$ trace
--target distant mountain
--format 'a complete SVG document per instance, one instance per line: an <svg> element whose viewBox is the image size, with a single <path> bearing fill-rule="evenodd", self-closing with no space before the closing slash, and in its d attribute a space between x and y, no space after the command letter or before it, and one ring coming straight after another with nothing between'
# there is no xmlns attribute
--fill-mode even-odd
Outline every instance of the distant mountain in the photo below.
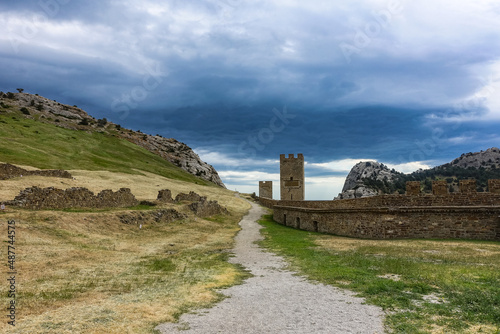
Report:
<svg viewBox="0 0 500 334"><path fill-rule="evenodd" d="M221 187L225 187L216 170L210 165L202 161L198 155L187 145L172 138L165 138L159 135L154 136L137 131L126 129L105 119L96 119L76 106L70 106L36 95L21 92L17 93L6 93L0 92L0 112L9 112L20 111L24 117L40 122L71 130L85 131L91 133L100 133L120 138L140 146L189 173L199 178L212 182Z"/></svg>
<svg viewBox="0 0 500 334"><path fill-rule="evenodd" d="M493 147L483 151L472 153L473 152L463 154L449 163L429 169L416 171L410 174L404 174L388 168L384 165L378 162L361 162L355 165L350 172L347 177L342 191L336 199L344 199L374 196L380 194L405 193L405 185L407 181L421 181L423 186L423 192L432 192L432 180L446 180L449 186L449 192L458 191L458 180L473 178L477 180L478 192L487 191L487 179L500 179L500 148Z"/></svg>

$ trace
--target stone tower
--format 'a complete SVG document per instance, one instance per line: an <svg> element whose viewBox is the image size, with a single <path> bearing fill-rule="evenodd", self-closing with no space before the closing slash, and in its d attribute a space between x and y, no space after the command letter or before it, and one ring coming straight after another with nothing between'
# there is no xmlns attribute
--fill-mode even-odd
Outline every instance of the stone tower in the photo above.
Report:
<svg viewBox="0 0 500 334"><path fill-rule="evenodd" d="M259 197L262 198L267 198L272 199L273 197L273 190L272 186L273 182L271 181L259 181Z"/></svg>
<svg viewBox="0 0 500 334"><path fill-rule="evenodd" d="M298 154L296 159L292 153L287 159L284 154L280 154L280 180L281 200L288 200L301 201L305 199L305 187L304 180L305 182L304 169L304 159L303 154Z"/></svg>

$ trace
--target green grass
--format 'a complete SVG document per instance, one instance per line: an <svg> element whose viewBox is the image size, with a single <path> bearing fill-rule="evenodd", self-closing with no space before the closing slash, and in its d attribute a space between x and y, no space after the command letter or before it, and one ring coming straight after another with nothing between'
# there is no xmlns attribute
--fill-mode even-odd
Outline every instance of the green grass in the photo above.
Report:
<svg viewBox="0 0 500 334"><path fill-rule="evenodd" d="M27 165L43 169L74 169L95 171L103 170L133 174L141 174L137 170L149 172L169 178L204 185L215 185L210 182L196 177L156 155L139 146L112 135L102 133L70 130L27 118L19 112L0 113L0 161L16 164Z"/></svg>
<svg viewBox="0 0 500 334"><path fill-rule="evenodd" d="M387 311L386 326L397 333L429 333L433 332L456 333L500 333L500 243L491 242L416 240L394 241L372 241L343 238L292 229L278 224L272 221L272 216L266 216L259 222L266 228L262 231L266 238L261 244L283 255L290 261L293 269L313 280L355 291L365 298L367 303L379 306Z"/></svg>

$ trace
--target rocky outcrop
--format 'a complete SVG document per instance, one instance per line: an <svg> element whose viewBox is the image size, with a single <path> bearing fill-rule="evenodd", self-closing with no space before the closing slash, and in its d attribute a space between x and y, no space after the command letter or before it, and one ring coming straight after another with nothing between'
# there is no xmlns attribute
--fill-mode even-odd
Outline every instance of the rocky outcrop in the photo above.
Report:
<svg viewBox="0 0 500 334"><path fill-rule="evenodd" d="M29 171L19 167L9 164L0 164L0 180L4 180L12 178L31 175L51 177L72 178L72 176L69 172L62 170L39 170Z"/></svg>
<svg viewBox="0 0 500 334"><path fill-rule="evenodd" d="M35 186L24 190L9 203L11 205L34 210L49 209L89 208L127 207L133 206L137 205L138 201L128 188L122 188L116 192L109 190L103 190L97 195L85 188L71 188L63 190L52 187L46 188L40 188Z"/></svg>
<svg viewBox="0 0 500 334"><path fill-rule="evenodd" d="M347 177L342 191L336 199L346 199L366 197L379 195L379 191L370 187L366 183L367 179L375 180L384 182L392 182L398 174L379 162L371 161L366 162L360 162L353 167Z"/></svg>
<svg viewBox="0 0 500 334"><path fill-rule="evenodd" d="M202 161L198 155L187 145L172 138L164 138L160 136L154 136L143 134L139 136L135 133L123 133L122 136L135 144L143 147L149 151L161 157L191 174L226 188L214 167Z"/></svg>

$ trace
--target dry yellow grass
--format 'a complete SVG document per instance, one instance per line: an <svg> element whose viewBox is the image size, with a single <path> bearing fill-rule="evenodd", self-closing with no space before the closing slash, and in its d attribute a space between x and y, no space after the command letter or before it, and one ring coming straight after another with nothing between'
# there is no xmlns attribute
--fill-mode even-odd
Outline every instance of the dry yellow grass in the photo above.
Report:
<svg viewBox="0 0 500 334"><path fill-rule="evenodd" d="M96 212L28 211L9 208L0 214L0 228L6 241L7 220L16 219L16 247L18 304L15 330L4 321L0 322L0 332L17 333L150 333L156 324L174 320L183 312L212 303L220 298L215 289L237 283L245 274L238 268L226 262L227 250L232 248L234 236L239 229L237 223L249 207L248 203L236 197L228 190L174 181L153 174L133 175L104 172L70 171L77 180L37 177L27 177L0 181L0 199L12 199L20 190L33 185L44 187L53 186L63 188L84 186L95 192L107 189L131 188L138 199L155 199L158 190L167 188L172 190L174 196L180 192L194 191L226 206L232 212L229 216L206 220L189 214L188 218L170 224L146 224L142 227L120 223L118 216L128 210L112 210ZM0 284L0 304L6 306L10 300L7 296L7 284ZM163 205L187 213L189 212L181 204ZM6 247L2 247L0 258L6 263Z"/></svg>
<svg viewBox="0 0 500 334"><path fill-rule="evenodd" d="M408 257L425 258L432 259L460 261L474 263L480 265L493 264L498 265L496 259L500 258L500 245L493 243L477 243L464 241L442 240L367 240L323 235L315 238L315 242L321 246L333 252L358 251L363 251L363 253L378 256L399 256L403 254Z"/></svg>

